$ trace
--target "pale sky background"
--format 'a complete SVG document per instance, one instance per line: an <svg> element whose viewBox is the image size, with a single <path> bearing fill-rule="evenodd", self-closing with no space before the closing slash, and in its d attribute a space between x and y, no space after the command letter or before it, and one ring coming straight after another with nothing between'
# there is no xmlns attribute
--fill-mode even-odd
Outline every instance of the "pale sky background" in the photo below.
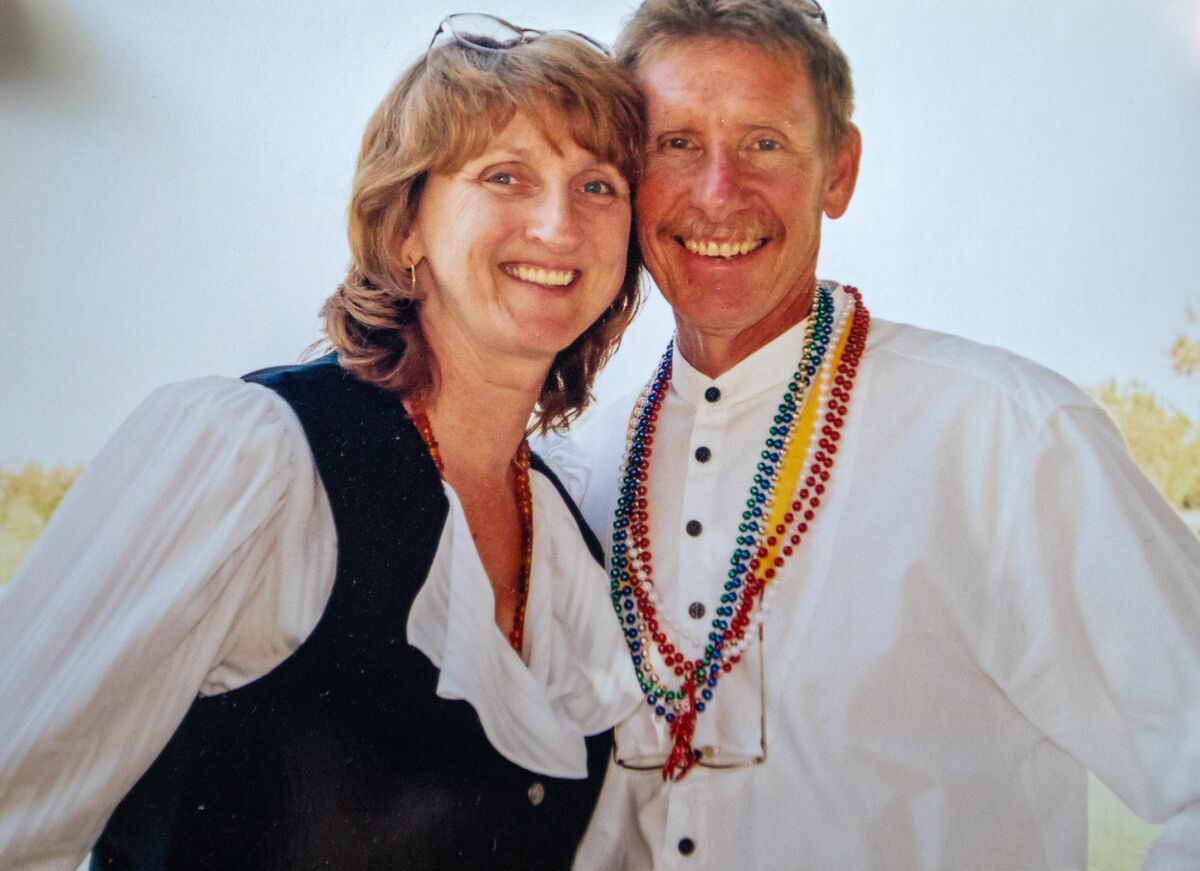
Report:
<svg viewBox="0 0 1200 871"><path fill-rule="evenodd" d="M368 116L396 76L424 48L442 16L453 11L491 11L532 27L579 29L611 42L634 0L360 2L193 0L0 0L0 464L86 462L143 396L160 383L209 373L232 374L294 360L318 334L317 310L346 268L344 213L357 143ZM1006 346L1090 386L1110 377L1143 380L1191 414L1200 411L1200 389L1171 374L1165 352L1191 304L1200 310L1200 0L1057 0L980 3L963 0L828 0L831 28L854 64L865 150L858 191L846 218L827 226L820 275L859 285L872 312ZM664 305L653 297L597 391L602 400L643 381L672 329Z"/></svg>

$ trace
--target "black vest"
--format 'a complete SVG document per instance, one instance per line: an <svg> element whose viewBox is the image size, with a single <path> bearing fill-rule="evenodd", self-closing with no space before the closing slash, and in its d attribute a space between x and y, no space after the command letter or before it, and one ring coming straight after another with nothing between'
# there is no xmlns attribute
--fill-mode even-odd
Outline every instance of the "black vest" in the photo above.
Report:
<svg viewBox="0 0 1200 871"><path fill-rule="evenodd" d="M331 506L339 545L337 571L329 603L312 633L291 656L268 674L234 691L196 700L165 749L114 812L93 851L92 869L333 869L339 871L414 869L567 869L595 803L611 745L611 731L588 740L588 780L565 780L536 775L508 761L491 747L470 704L436 697L437 669L404 638L408 611L431 566L449 508L436 470L400 402L348 375L332 355L310 364L254 372L245 379L276 390L301 420ZM592 553L600 559L599 545L563 492ZM563 490L552 474L536 457L532 464Z"/></svg>

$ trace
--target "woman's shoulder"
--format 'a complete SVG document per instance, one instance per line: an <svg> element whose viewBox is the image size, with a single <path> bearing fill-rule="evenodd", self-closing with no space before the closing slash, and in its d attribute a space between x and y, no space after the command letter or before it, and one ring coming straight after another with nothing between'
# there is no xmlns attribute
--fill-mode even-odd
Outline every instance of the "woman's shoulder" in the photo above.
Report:
<svg viewBox="0 0 1200 871"><path fill-rule="evenodd" d="M223 376L204 376L160 386L151 392L136 408L114 435L106 450L153 449L155 454L179 457L184 454L199 458L218 452L234 452L265 463L272 457L291 462L297 449L306 443L302 427L286 401L274 391L238 378Z"/></svg>
<svg viewBox="0 0 1200 871"><path fill-rule="evenodd" d="M552 480L557 482L573 502L577 503L582 500L587 487L589 476L589 459L585 451L572 435L564 431L551 431L546 433L536 435L530 439L531 450L541 461L540 471Z"/></svg>
<svg viewBox="0 0 1200 871"><path fill-rule="evenodd" d="M602 547L577 506L577 497L570 484L575 483L580 494L587 481L580 482L569 477L564 481L558 471L559 465L553 466L537 452L531 454L531 472L536 473L553 487L554 493L545 488L543 498L547 503L547 514L556 519L554 525L556 532L571 539L576 533L595 561L602 564L604 559ZM572 466L560 451L558 464L565 464L568 476L574 471Z"/></svg>
<svg viewBox="0 0 1200 871"><path fill-rule="evenodd" d="M197 423L210 421L227 425L236 423L238 418L246 418L250 421L269 422L286 410L288 405L273 390L265 389L263 385L235 377L219 375L209 375L163 384L152 391L135 412L157 414Z"/></svg>

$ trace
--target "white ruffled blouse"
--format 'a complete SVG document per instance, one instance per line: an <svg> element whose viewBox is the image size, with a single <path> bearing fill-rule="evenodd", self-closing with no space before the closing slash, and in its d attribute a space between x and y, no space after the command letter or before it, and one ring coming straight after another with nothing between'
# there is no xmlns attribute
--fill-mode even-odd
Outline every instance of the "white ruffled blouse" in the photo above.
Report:
<svg viewBox="0 0 1200 871"><path fill-rule="evenodd" d="M267 388L230 378L210 377L160 388L140 406L75 483L0 601L0 867L9 869L76 869L113 809L167 741L197 694L212 695L244 685L279 665L309 635L323 611L335 576L337 544L333 521L303 430L287 403ZM549 478L532 473L534 540L523 659L494 624L494 599L458 496L446 485L450 509L431 571L411 609L405 634L440 669L438 696L469 701L491 742L505 757L534 772L576 778L586 775L584 736L601 731L632 713L640 697L608 598L607 576L592 559L569 512Z"/></svg>

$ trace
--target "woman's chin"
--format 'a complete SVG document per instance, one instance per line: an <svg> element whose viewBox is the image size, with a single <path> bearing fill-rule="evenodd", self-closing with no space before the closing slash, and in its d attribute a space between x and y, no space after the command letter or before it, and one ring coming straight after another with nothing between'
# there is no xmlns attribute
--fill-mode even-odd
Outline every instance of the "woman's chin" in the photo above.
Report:
<svg viewBox="0 0 1200 871"><path fill-rule="evenodd" d="M585 320L578 318L548 318L545 312L539 312L537 316L522 318L515 328L514 343L523 347L532 355L553 357L573 343L588 327L596 319Z"/></svg>
<svg viewBox="0 0 1200 871"><path fill-rule="evenodd" d="M549 366L558 354L570 345L575 337L547 336L542 334L534 335L527 334L517 338L514 344L514 355L530 361L537 361Z"/></svg>

